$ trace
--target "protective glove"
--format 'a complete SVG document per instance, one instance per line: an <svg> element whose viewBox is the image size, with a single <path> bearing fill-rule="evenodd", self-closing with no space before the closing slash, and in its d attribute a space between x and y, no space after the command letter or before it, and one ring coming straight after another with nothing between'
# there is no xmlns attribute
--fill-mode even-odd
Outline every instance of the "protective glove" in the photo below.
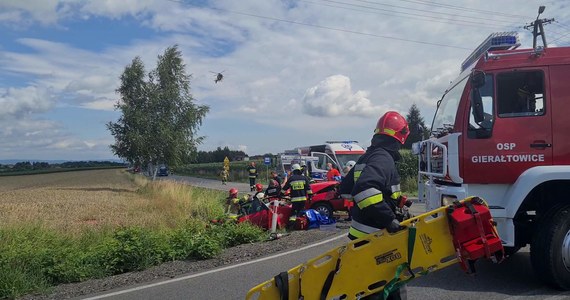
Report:
<svg viewBox="0 0 570 300"><path fill-rule="evenodd" d="M398 220L394 219L387 227L386 229L389 233L393 233L397 232L406 228L405 226L401 226Z"/></svg>

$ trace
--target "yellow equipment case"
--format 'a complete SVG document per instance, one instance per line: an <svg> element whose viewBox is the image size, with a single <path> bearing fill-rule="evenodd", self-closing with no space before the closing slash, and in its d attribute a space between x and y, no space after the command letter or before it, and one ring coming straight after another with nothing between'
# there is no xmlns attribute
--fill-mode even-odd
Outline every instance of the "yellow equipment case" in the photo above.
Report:
<svg viewBox="0 0 570 300"><path fill-rule="evenodd" d="M468 209L463 203L471 202L472 198L468 198L453 206L443 207L404 221L400 224L407 227L395 233L389 233L383 229L360 239L355 240L329 251L271 279L251 289L245 299L281 299L358 299L365 296L381 292L386 295L411 279L449 266L459 262L467 266L466 259L471 263L478 257L471 257L462 247L462 241L454 236L454 227L450 221L454 208L465 207L465 214L469 215ZM481 228L473 216L462 229L472 229L478 238L483 238L483 243L479 242L473 243L486 247L486 239L477 231ZM494 232L487 238L498 238L490 214L487 213ZM472 204L484 206L483 210L488 209L482 200L476 197ZM485 257L494 258L498 251L493 251L489 257L488 246ZM470 210L476 214L483 209L478 208L476 211Z"/></svg>

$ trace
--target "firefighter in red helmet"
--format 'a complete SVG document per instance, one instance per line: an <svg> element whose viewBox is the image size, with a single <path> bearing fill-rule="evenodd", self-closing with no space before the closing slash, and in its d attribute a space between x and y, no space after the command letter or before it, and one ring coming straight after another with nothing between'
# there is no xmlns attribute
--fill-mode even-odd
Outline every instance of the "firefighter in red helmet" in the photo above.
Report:
<svg viewBox="0 0 570 300"><path fill-rule="evenodd" d="M349 231L349 238L354 239L362 238L368 234L385 228L390 232L395 232L402 229L395 215L396 206L401 197L400 186L400 177L394 163L400 159L399 149L405 142L409 134L409 128L406 119L397 112L389 111L382 116L377 123L371 143L366 152L357 162L341 183L340 192L345 199L352 199L354 205L351 210L352 222ZM387 299L406 299L405 287L391 293Z"/></svg>
<svg viewBox="0 0 570 300"><path fill-rule="evenodd" d="M226 213L231 214L236 214L239 212L240 206L239 204L240 200L238 197L238 190L235 188L231 188L229 191L228 199L227 197L226 200L227 209Z"/></svg>

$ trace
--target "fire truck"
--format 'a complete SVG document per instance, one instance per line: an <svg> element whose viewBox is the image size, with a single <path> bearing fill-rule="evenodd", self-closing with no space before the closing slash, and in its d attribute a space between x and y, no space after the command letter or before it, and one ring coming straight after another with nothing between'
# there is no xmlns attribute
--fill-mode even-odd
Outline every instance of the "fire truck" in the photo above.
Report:
<svg viewBox="0 0 570 300"><path fill-rule="evenodd" d="M280 155L280 165L283 172L289 172L291 164L304 162L308 167L311 178L316 181L321 181L326 179L327 167L327 163L331 163L336 168L340 171L341 175L345 176L343 170L347 162L352 161L356 162L366 151L355 141L328 141L323 144L310 146L298 147L292 150L288 150Z"/></svg>
<svg viewBox="0 0 570 300"><path fill-rule="evenodd" d="M432 138L413 145L413 152L419 156L419 197L426 202L427 210L435 209L471 195L477 195L487 200L503 244L511 254L530 244L530 257L536 276L552 287L570 290L570 118L570 65L570 47L547 47L542 21L537 18L534 24L533 49L518 49L520 41L516 31L491 34L462 64L460 75L452 83L438 102L431 128ZM537 46L537 39L540 35L544 46Z"/></svg>

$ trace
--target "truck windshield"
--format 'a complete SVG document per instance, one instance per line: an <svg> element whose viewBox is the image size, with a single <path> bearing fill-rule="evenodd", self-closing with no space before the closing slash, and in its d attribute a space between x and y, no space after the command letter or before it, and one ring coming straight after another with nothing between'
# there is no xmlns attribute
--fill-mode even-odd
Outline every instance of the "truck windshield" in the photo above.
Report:
<svg viewBox="0 0 570 300"><path fill-rule="evenodd" d="M446 93L439 104L434 117L431 130L432 134L437 135L441 135L437 133L443 133L447 132L453 125L455 121L459 103L467 81L466 79L468 76L464 77L455 85L449 90Z"/></svg>

